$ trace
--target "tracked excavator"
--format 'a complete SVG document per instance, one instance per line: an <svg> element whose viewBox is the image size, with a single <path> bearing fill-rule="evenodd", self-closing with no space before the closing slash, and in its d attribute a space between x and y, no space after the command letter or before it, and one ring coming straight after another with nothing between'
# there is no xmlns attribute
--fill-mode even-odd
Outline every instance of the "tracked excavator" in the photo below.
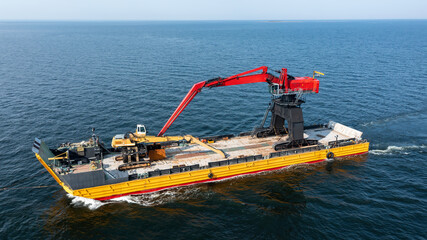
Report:
<svg viewBox="0 0 427 240"><path fill-rule="evenodd" d="M165 146L185 144L197 144L220 155L224 158L227 158L227 154L222 151L211 146L190 135L180 136L146 136L146 129L144 125L138 124L135 133L129 132L125 134L119 134L112 138L112 147L121 151L121 155L116 157L116 161L123 161L124 164L120 165L118 169L121 171L143 167L147 167L150 166L152 161L160 160L166 158ZM148 157L149 161L143 159Z"/></svg>
<svg viewBox="0 0 427 240"><path fill-rule="evenodd" d="M162 151L162 146L181 142L194 143L198 144L219 154L226 158L226 155L220 150L214 148L202 141L190 135L184 136L162 136L193 99L202 89L262 82L266 82L269 87L269 91L272 97L261 124L252 131L251 136L260 138L275 135L288 135L287 141L275 143L274 149L277 150L312 145L318 142L304 138L304 122L301 104L305 102L303 96L309 93L318 93L319 89L319 81L315 78L315 74L322 75L324 74L316 71L313 72L313 77L295 77L287 74L287 69L283 68L279 71L274 71L280 74L278 77L269 72L267 66L263 66L225 78L219 77L194 84L160 131L157 136L147 136L145 125L137 125L136 132L116 135L112 141L112 148L122 148L122 157L132 159L128 156L136 155L139 162L139 156L145 157L149 155L151 160L162 159L164 154L164 148ZM267 116L271 112L271 120L269 127L264 127Z"/></svg>

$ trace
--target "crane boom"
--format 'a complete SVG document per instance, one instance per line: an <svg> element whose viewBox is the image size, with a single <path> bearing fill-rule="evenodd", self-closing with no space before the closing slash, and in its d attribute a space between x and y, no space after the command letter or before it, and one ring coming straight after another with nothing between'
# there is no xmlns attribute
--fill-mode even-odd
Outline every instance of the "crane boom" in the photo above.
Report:
<svg viewBox="0 0 427 240"><path fill-rule="evenodd" d="M278 89L277 93L284 94L295 91L312 92L318 92L319 84L317 79L306 77L295 78L287 75L287 69L282 68L279 78L267 72L269 67L263 66L260 67L225 78L220 77L194 84L187 94L165 124L157 136L162 136L197 94L204 88L209 88L227 86L246 84L262 82L266 82L270 85L277 85ZM253 73L263 71L260 73L249 75L249 74Z"/></svg>

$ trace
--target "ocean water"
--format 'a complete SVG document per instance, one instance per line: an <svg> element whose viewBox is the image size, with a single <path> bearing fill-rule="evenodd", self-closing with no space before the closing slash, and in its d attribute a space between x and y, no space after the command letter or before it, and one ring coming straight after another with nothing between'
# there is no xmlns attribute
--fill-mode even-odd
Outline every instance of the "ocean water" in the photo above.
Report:
<svg viewBox="0 0 427 240"><path fill-rule="evenodd" d="M427 73L427 21L391 21L307 21L285 22L240 21L232 22L213 21L195 22L0 22L0 239L289 239L427 239L427 103L426 99ZM320 80L320 93L308 96L303 108L306 124L324 123L333 120L363 131L372 146L369 154L328 164L323 163L207 184L184 187L146 195L125 197L107 203L68 196L55 182L30 151L34 137L40 137L52 147L62 142L87 139L93 126L104 142L108 142L116 134L134 130L138 123L144 123L152 135L157 133L186 93L194 83L220 76L225 77L264 65L273 69L288 68L289 75L310 76L314 70L326 73ZM265 83L203 90L193 101L167 132L171 135L188 133L197 136L237 133L250 130L260 122L270 99Z"/></svg>

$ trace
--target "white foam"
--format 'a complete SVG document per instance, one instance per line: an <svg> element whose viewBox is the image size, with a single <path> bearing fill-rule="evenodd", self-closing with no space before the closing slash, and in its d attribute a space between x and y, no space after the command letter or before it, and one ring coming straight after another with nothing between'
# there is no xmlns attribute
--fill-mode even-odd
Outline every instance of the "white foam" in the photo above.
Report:
<svg viewBox="0 0 427 240"><path fill-rule="evenodd" d="M407 155L410 153L407 151L422 149L426 148L426 146L425 145L415 146L417 145L413 145L409 146L389 146L385 149L384 150L378 149L370 150L369 153L371 153L375 155L385 155L402 154Z"/></svg>
<svg viewBox="0 0 427 240"><path fill-rule="evenodd" d="M155 206L179 200L184 200L189 198L193 195L199 192L200 188L193 186L187 187L174 188L157 192L150 193L146 193L139 195L130 195L117 198L111 199L107 201L101 201L75 196L68 194L67 195L71 200L71 205L79 207L85 206L91 210L95 210L102 206L107 204L118 203L127 203L136 204L144 206Z"/></svg>
<svg viewBox="0 0 427 240"><path fill-rule="evenodd" d="M87 207L91 210L94 210L106 204L108 204L108 202L102 202L97 200L85 198L84 197L74 196L70 194L67 194L67 195L71 200L71 204L74 206L83 206Z"/></svg>
<svg viewBox="0 0 427 240"><path fill-rule="evenodd" d="M122 196L122 197L110 199L109 201L114 202L125 202L134 204L138 204L139 203L130 197L132 196Z"/></svg>
<svg viewBox="0 0 427 240"><path fill-rule="evenodd" d="M112 200L116 201L127 202L137 204L144 206L156 206L164 204L171 202L188 199L200 192L200 188L193 186L186 187L182 187L169 189L151 193L147 193L139 195L131 195L115 199Z"/></svg>

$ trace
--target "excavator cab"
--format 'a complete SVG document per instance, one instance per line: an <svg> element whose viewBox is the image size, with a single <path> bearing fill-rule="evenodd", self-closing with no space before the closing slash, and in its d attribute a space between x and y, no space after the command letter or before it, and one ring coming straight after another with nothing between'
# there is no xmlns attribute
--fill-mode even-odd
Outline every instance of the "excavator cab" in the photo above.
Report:
<svg viewBox="0 0 427 240"><path fill-rule="evenodd" d="M136 130L136 135L139 137L145 137L146 135L146 130L145 125L139 124L138 123Z"/></svg>
<svg viewBox="0 0 427 240"><path fill-rule="evenodd" d="M269 85L269 90L270 94L272 94L274 96L279 96L283 95L283 91L284 90L280 89L280 85L275 83L273 83Z"/></svg>

